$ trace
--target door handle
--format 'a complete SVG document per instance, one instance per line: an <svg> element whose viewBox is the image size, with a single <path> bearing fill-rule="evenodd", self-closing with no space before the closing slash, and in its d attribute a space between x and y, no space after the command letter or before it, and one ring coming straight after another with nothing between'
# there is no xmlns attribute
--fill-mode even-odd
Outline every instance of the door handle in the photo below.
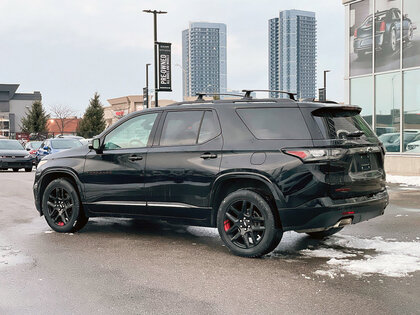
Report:
<svg viewBox="0 0 420 315"><path fill-rule="evenodd" d="M207 152L203 154L200 157L203 159L212 159L217 158L217 154L212 154Z"/></svg>
<svg viewBox="0 0 420 315"><path fill-rule="evenodd" d="M133 155L128 158L130 161L138 161L143 159L143 157L141 156Z"/></svg>

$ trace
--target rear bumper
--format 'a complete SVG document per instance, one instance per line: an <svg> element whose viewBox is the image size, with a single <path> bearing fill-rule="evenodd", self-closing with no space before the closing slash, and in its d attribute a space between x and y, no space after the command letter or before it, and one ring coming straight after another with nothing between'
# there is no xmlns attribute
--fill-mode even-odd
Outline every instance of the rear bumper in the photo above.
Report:
<svg viewBox="0 0 420 315"><path fill-rule="evenodd" d="M298 208L286 209L280 209L279 213L282 225L284 231L293 230L301 232L317 230L327 229L333 226L343 218L351 218L353 224L368 220L383 214L385 209L389 202L388 192L385 190L372 196L361 197L337 200L333 200L329 198L322 198L318 199Z"/></svg>

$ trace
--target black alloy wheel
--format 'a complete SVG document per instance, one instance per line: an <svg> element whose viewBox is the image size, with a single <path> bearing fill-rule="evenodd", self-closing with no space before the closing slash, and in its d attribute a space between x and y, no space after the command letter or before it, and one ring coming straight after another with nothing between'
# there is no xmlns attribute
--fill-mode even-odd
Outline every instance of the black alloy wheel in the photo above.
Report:
<svg viewBox="0 0 420 315"><path fill-rule="evenodd" d="M224 229L227 235L232 239L230 239L237 247L248 249L257 246L263 238L265 230L265 220L261 213L261 210L251 202L244 200L240 200L231 204L227 211L225 212L224 223Z"/></svg>
<svg viewBox="0 0 420 315"><path fill-rule="evenodd" d="M218 227L220 236L230 250L239 256L250 257L258 257L266 254L272 251L277 246L281 239L282 231L276 228L273 214L271 208L264 198L257 193L249 190L242 189L230 194L223 200L219 209L218 218Z"/></svg>
<svg viewBox="0 0 420 315"><path fill-rule="evenodd" d="M88 218L84 215L83 211L80 207L80 201L76 189L70 182L62 178L53 181L48 185L44 192L42 201L43 205L43 213L49 226L54 230L58 232L73 232L79 230L88 222Z"/></svg>

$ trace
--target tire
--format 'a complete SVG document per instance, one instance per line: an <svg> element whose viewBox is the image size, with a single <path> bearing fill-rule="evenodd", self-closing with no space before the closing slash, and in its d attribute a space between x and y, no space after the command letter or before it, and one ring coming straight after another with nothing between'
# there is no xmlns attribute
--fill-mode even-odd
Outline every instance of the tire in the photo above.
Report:
<svg viewBox="0 0 420 315"><path fill-rule="evenodd" d="M32 170L32 168L25 168L25 172L31 172Z"/></svg>
<svg viewBox="0 0 420 315"><path fill-rule="evenodd" d="M316 232L313 232L307 233L310 237L318 239L322 239L337 233L343 229L343 227L339 227L341 228L332 228L328 230Z"/></svg>
<svg viewBox="0 0 420 315"><path fill-rule="evenodd" d="M275 218L273 214L273 210L264 198L257 193L250 190L242 189L230 194L222 201L218 210L217 223L219 234L228 249L236 255L244 257L259 257L269 253L277 247L283 235L282 230L277 228L275 222Z"/></svg>
<svg viewBox="0 0 420 315"><path fill-rule="evenodd" d="M43 213L48 224L55 232L66 233L78 231L85 226L88 221L88 217L86 217L81 206L79 197L76 189L67 179L59 178L49 183L43 193L42 202L42 207Z"/></svg>
<svg viewBox="0 0 420 315"><path fill-rule="evenodd" d="M13 172L18 172L19 170L19 168L13 168Z"/></svg>
<svg viewBox="0 0 420 315"><path fill-rule="evenodd" d="M391 31L389 41L388 52L392 54L393 53L397 50L397 43L396 32L395 28L392 28Z"/></svg>

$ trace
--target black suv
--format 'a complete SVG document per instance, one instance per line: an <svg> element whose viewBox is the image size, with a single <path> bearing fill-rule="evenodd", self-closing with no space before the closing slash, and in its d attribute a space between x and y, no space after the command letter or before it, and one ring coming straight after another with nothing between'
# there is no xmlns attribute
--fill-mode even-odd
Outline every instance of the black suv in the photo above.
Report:
<svg viewBox="0 0 420 315"><path fill-rule="evenodd" d="M91 145L69 150L44 157L38 165L34 185L35 205L52 229L58 232L70 232L80 230L87 222L89 217L105 216L160 219L173 223L212 227L217 227L223 241L232 252L240 256L255 257L269 253L277 247L284 231L293 230L307 233L314 237L324 237L336 233L345 225L358 223L383 214L388 202L388 195L385 187L384 152L382 145L365 121L359 115L360 107L311 102L298 102L292 99L245 99L184 102L161 108L155 108L133 113L123 118L92 141Z"/></svg>

